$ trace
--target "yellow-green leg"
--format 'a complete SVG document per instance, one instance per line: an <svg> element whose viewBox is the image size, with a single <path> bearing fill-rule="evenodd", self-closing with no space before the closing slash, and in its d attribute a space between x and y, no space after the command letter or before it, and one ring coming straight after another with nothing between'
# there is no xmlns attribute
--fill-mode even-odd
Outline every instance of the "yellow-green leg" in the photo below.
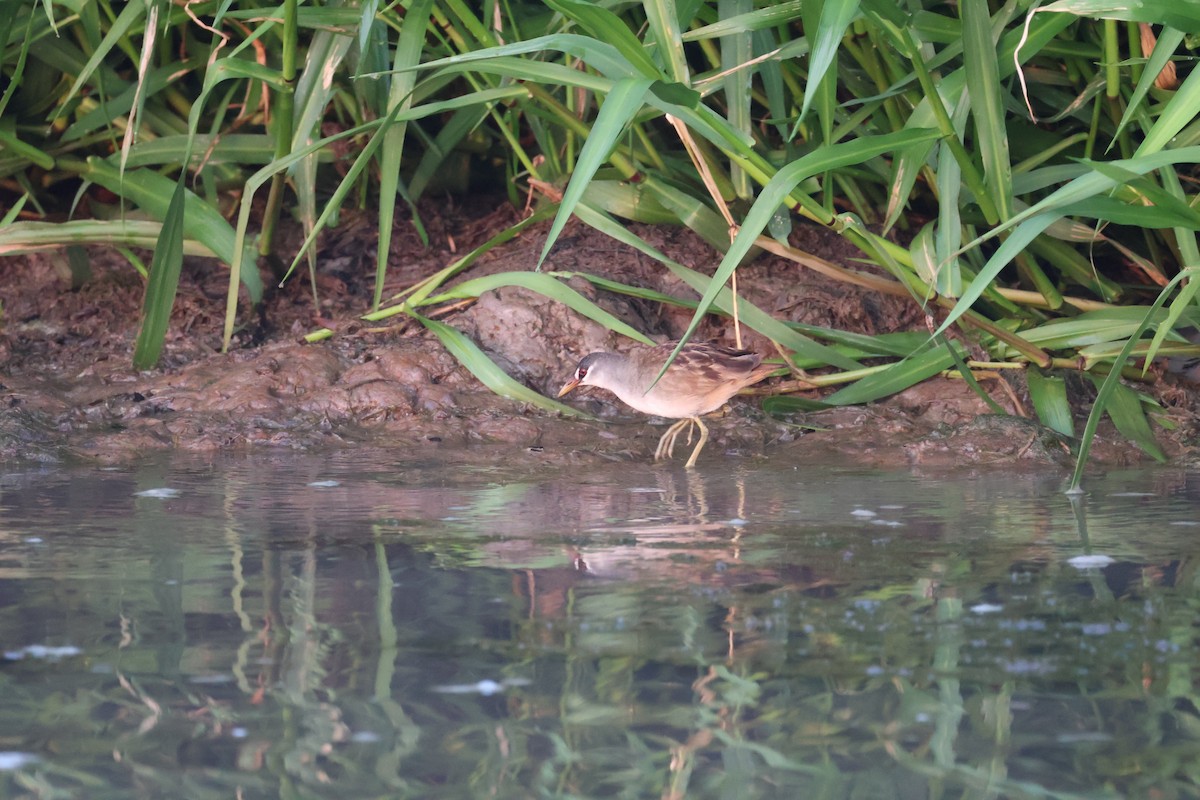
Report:
<svg viewBox="0 0 1200 800"><path fill-rule="evenodd" d="M688 442L690 445L691 425L697 426L700 432L699 440L689 459L685 465L686 469L694 467L700 452L707 440L708 436L707 428L698 417L682 419L670 426L660 439L655 455L656 460L673 457L673 449L677 438L684 428L688 428Z"/></svg>
<svg viewBox="0 0 1200 800"><path fill-rule="evenodd" d="M673 448L677 437L684 427L692 424L691 418L686 418L678 421L670 426L660 439L655 455L655 460L661 460L665 458L670 458L673 454Z"/></svg>
<svg viewBox="0 0 1200 800"><path fill-rule="evenodd" d="M693 468L697 460L699 454L706 443L708 436L708 430L699 417L692 418L700 432L699 440L689 459L685 464L685 468Z"/></svg>

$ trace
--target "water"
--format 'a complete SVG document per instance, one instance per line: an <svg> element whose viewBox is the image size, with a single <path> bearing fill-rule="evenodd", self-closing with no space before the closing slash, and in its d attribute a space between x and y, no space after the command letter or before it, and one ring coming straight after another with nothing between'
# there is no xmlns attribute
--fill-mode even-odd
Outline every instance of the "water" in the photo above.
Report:
<svg viewBox="0 0 1200 800"><path fill-rule="evenodd" d="M698 471L627 463L572 473L540 465L532 453L476 467L357 452L323 456L177 457L122 469L87 468L0 473L0 797L659 798L1198 797L1200 792L1197 614L1200 609L1200 474L1171 469L1113 472L1090 479L1087 496L1073 506L1058 474L977 472L931 475L706 458Z"/></svg>

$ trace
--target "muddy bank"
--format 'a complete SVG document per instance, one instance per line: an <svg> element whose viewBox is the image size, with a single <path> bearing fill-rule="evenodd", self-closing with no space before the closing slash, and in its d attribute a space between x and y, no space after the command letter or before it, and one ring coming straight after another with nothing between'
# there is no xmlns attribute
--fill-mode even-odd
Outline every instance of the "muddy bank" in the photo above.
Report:
<svg viewBox="0 0 1200 800"><path fill-rule="evenodd" d="M226 272L212 261L195 260L186 265L160 368L139 374L130 367L143 286L136 272L114 251L92 249L92 275L74 287L63 255L45 254L0 260L3 312L0 330L0 457L49 461L79 457L114 463L167 447L195 451L245 447L405 446L443 452L476 442L500 443L544 461L579 464L595 459L646 459L663 431L599 391L584 392L575 403L606 422L568 420L493 395L455 361L419 323L399 316L383 327L370 327L356 318L369 304L374 238L364 216L323 237L316 280L318 304L304 275L272 290L259 310L245 313L231 353L219 353ZM994 401L1016 417L999 417L960 380L935 378L878 404L773 418L762 413L755 398L740 398L710 424L712 438L701 464L729 455L762 459L773 454L892 464L1070 463L1068 444L1022 414L1030 407L1019 372L986 384ZM510 376L552 396L586 352L622 347L619 337L553 301L521 288L504 288L481 296L476 303L444 308L439 317L476 341ZM739 272L742 294L777 318L872 334L925 328L925 315L914 303L838 283L771 256L763 256ZM433 245L427 250L405 226L397 229L387 296L438 270L515 220L514 211L503 205L487 210L450 207L428 217ZM588 273L680 297L696 297L683 283L643 255L575 223L556 247L546 269ZM1171 376L1144 388L1159 399L1175 429L1157 432L1166 451L1177 460L1194 462L1196 387ZM676 338L685 330L690 312L596 290L580 278L572 286L635 327L661 340ZM709 274L720 257L685 229L641 228L638 233L679 263ZM545 240L544 225L491 252L458 279L532 267ZM855 253L842 239L815 227L798 229L796 245L850 267ZM1144 455L1105 423L1093 453L1098 464L1140 462ZM730 322L709 319L698 337L733 344ZM336 331L328 341L305 345L301 336L324 325ZM771 354L771 345L747 330L745 344ZM1086 388L1079 385L1078 412L1087 412Z"/></svg>

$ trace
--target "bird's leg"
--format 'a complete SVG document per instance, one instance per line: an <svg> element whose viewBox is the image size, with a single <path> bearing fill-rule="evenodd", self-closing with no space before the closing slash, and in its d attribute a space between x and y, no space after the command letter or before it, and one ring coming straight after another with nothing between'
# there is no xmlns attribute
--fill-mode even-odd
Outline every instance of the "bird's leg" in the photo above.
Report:
<svg viewBox="0 0 1200 800"><path fill-rule="evenodd" d="M660 439L655 455L655 460L660 460L672 457L674 444L677 437L683 426L691 424L691 418L680 420L670 426Z"/></svg>
<svg viewBox="0 0 1200 800"><path fill-rule="evenodd" d="M706 443L708 436L708 432L706 427L699 417L695 417L688 420L694 422L699 429L700 433L699 440L696 447L685 465L685 468L693 468L700 452Z"/></svg>

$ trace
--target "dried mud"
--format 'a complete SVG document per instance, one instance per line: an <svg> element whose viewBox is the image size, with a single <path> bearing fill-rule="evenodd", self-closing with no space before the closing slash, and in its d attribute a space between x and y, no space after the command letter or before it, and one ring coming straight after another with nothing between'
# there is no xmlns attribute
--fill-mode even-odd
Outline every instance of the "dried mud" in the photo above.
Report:
<svg viewBox="0 0 1200 800"><path fill-rule="evenodd" d="M194 451L267 446L303 449L363 445L416 448L455 461L471 457L467 444L489 442L497 446L474 449L481 458L528 457L553 464L585 464L594 459L649 459L662 428L623 408L603 392L581 393L580 406L606 419L599 423L566 419L493 395L455 361L422 325L403 316L372 326L357 317L369 305L375 242L370 218L356 215L321 239L315 282L319 305L306 275L272 288L258 310L242 311L232 350L220 353L227 272L210 260L187 261L160 366L142 373L130 368L144 286L138 274L113 250L92 248L90 277L73 287L65 254L54 252L0 260L0 403L0 458L46 461L81 458L120 463L168 447ZM993 400L1014 416L1000 416L959 380L935 378L874 405L770 418L750 399L736 399L729 412L711 422L712 439L700 466L726 456L935 466L1070 463L1068 444L1025 415L1031 406L1019 373L986 383ZM552 396L586 352L622 347L619 337L553 301L521 288L502 288L467 304L448 305L434 314L473 338L511 377ZM833 281L767 254L738 271L741 294L777 318L868 333L923 329L927 320L917 304ZM516 220L516 211L502 206L423 209L431 245L425 248L409 226L396 227L385 298L435 272ZM588 273L672 295L695 298L695 294L652 260L582 225L570 224L545 268ZM1155 431L1172 459L1195 463L1196 386L1168 376L1144 389L1159 399L1173 428ZM572 286L635 327L661 340L676 338L687 328L690 312L596 290L583 279L572 279ZM720 257L686 229L633 226L649 243L684 265L710 274ZM492 251L456 280L533 267L545 241L544 224ZM843 240L817 227L799 227L792 243L855 269L856 252ZM1139 462L1144 456L1105 422L1092 453L1098 464ZM733 343L731 323L709 319L698 337ZM317 344L303 344L302 335L322 326L334 328L335 336ZM1089 400L1082 382L1075 382L1078 413L1086 414ZM772 353L770 344L748 331L745 345ZM282 249L299 244L297 230Z"/></svg>

